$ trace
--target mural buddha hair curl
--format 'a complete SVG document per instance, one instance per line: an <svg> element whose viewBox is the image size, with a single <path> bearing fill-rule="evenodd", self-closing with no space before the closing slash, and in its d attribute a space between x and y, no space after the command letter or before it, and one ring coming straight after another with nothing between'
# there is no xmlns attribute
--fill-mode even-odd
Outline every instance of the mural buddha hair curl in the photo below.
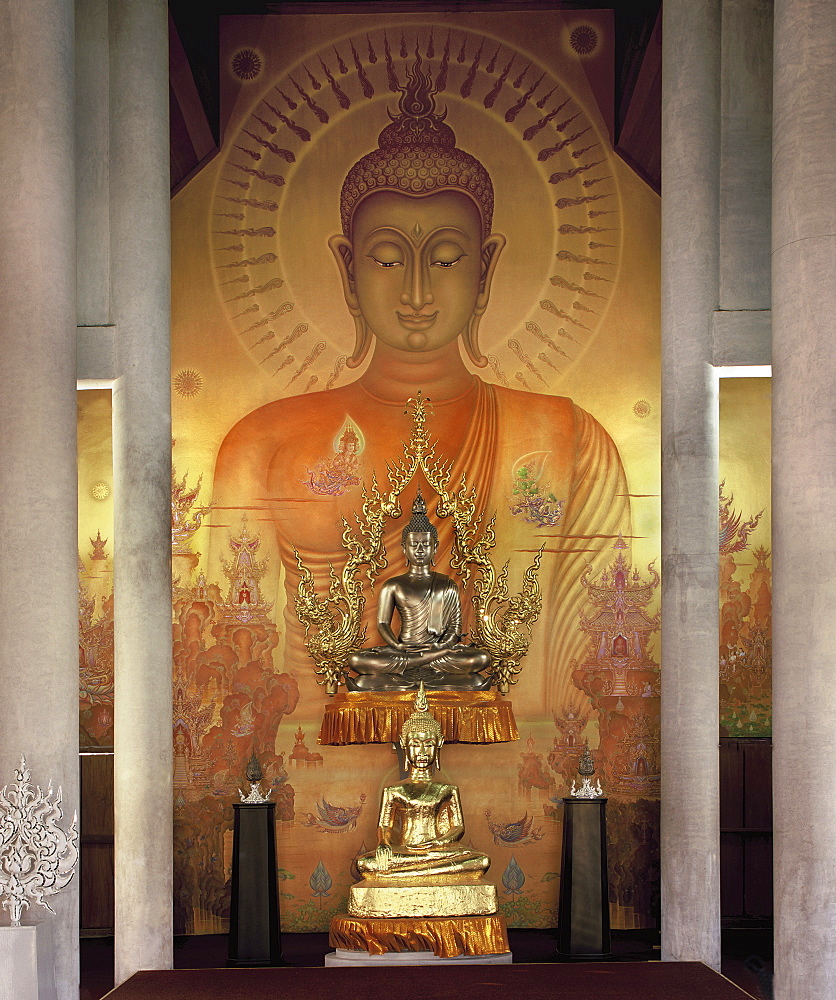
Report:
<svg viewBox="0 0 836 1000"><path fill-rule="evenodd" d="M415 197L442 191L458 191L468 196L478 208L482 222L483 239L491 233L494 202L493 185L486 169L474 156L456 147L455 133L445 122L447 111L438 114L430 76L422 71L421 60L419 56L412 68L407 71L408 82L401 92L398 115L389 114L391 121L378 136L378 148L365 155L350 168L342 187L340 205L343 232L350 240L353 213L360 202L377 191L391 191Z"/></svg>

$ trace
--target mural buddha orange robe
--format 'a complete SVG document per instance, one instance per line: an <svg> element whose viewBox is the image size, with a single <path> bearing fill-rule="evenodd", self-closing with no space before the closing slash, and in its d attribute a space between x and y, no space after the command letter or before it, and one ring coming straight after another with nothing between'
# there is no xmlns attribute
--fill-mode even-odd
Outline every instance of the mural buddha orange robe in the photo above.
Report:
<svg viewBox="0 0 836 1000"><path fill-rule="evenodd" d="M419 390L433 403L428 425L438 456L452 462L451 483L466 476L488 518L496 512L497 561L511 558L511 573L525 567L541 544L546 544L540 575L544 610L534 632L526 667L543 678L535 697L559 708L571 685L569 663L586 641L577 624L585 593L577 581L588 563L602 567L619 532L629 535L629 498L617 447L598 422L569 399L507 389L486 383L465 364L460 346L475 369L487 364L478 347L478 326L489 302L492 280L506 239L491 231L494 191L482 164L455 146L455 138L428 94L413 91L401 100L401 112L381 134L380 147L352 167L342 191L343 233L329 240L358 337L348 367L368 365L357 380L342 388L272 402L248 414L227 434L217 458L213 499L218 507L262 510L274 527L286 587L286 669L307 670L311 665L293 603L298 581L293 546L319 582L327 584L329 562L343 563L342 518L350 523L361 504L362 481L387 483L386 465L399 457L412 428L405 402ZM439 556L449 558L451 525L439 519ZM390 561L399 553L399 525L393 523L385 541ZM352 433L350 475L332 461L346 452L347 428ZM421 482L425 492L432 509L432 492Z"/></svg>

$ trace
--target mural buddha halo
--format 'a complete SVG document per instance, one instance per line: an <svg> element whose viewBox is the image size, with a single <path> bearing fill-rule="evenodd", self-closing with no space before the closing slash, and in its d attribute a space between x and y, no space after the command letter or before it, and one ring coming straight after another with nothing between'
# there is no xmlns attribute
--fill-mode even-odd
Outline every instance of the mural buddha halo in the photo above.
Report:
<svg viewBox="0 0 836 1000"><path fill-rule="evenodd" d="M339 381L353 353L350 320L327 242L340 228L338 210L341 185L354 164L374 150L382 129L396 114L405 81L417 53L438 92L437 103L458 148L483 165L496 191L493 231L508 238L495 278L489 307L479 332L481 353L511 369L518 364L506 343L509 333L537 327L542 343L529 339L528 354L535 356L565 330L574 340L573 354L589 345L600 324L618 271L619 245L617 225L608 224L607 245L588 246L602 226L589 216L592 211L618 218L619 192L606 152L592 155L599 126L562 82L544 72L529 54L504 45L498 58L480 63L477 54L497 40L455 27L452 42L436 30L433 50L428 26L416 25L401 54L393 39L402 33L378 29L337 42L347 73L335 73L333 49L313 54L267 88L240 122L241 143L230 143L231 152L218 174L216 197L228 212L230 192L244 202L237 243L218 233L215 252L221 297L233 327L255 363L268 378L276 375L287 352L265 359L302 320L310 329L295 347L295 360L277 379L279 391L303 361L312 366L285 394L299 393L311 371L320 371L319 388L336 373ZM248 304L224 291L223 279L250 276ZM254 144L249 134L268 125L275 130L269 143ZM413 218L406 230L414 246L425 236L421 222ZM269 228L258 206L269 203L277 207ZM247 149L262 156L255 168L245 156ZM543 369L552 380L560 379L557 366ZM289 306L285 314L271 319L281 305ZM568 249L569 256L555 262L556 255ZM323 345L316 358L310 355L316 344ZM514 55L513 72L503 72Z"/></svg>

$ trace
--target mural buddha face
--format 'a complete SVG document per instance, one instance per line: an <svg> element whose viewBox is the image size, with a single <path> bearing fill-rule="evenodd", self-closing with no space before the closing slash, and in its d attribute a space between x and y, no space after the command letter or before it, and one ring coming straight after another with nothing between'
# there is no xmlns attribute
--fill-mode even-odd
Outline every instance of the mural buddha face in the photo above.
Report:
<svg viewBox="0 0 836 1000"><path fill-rule="evenodd" d="M487 307L494 270L505 239L495 233L482 240L482 222L478 207L467 195L456 191L442 191L419 197L386 191L373 194L358 205L352 219L351 239L343 235L332 237L330 244L340 270L346 302L357 324L358 342L364 356L373 338L400 352L417 353L443 349L462 336L475 364L481 363L475 341L477 322Z"/></svg>

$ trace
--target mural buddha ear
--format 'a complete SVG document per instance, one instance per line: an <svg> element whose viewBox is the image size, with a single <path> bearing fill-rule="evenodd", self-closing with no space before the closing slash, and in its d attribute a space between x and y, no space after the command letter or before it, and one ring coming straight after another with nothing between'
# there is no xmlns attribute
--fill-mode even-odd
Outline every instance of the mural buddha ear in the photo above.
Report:
<svg viewBox="0 0 836 1000"><path fill-rule="evenodd" d="M328 244L335 259L341 279L346 303L355 325L355 344L352 354L346 361L346 366L351 369L361 366L366 357L372 342L372 335L362 314L356 292L354 277L353 247L349 239L342 234L336 234L328 239Z"/></svg>
<svg viewBox="0 0 836 1000"><path fill-rule="evenodd" d="M484 368L487 364L487 358L482 354L478 344L478 330L481 319L487 309L493 277L499 257L506 243L505 237L500 234L492 234L486 238L482 246L482 270L478 295L472 316L462 335L463 344L468 358L476 368Z"/></svg>

